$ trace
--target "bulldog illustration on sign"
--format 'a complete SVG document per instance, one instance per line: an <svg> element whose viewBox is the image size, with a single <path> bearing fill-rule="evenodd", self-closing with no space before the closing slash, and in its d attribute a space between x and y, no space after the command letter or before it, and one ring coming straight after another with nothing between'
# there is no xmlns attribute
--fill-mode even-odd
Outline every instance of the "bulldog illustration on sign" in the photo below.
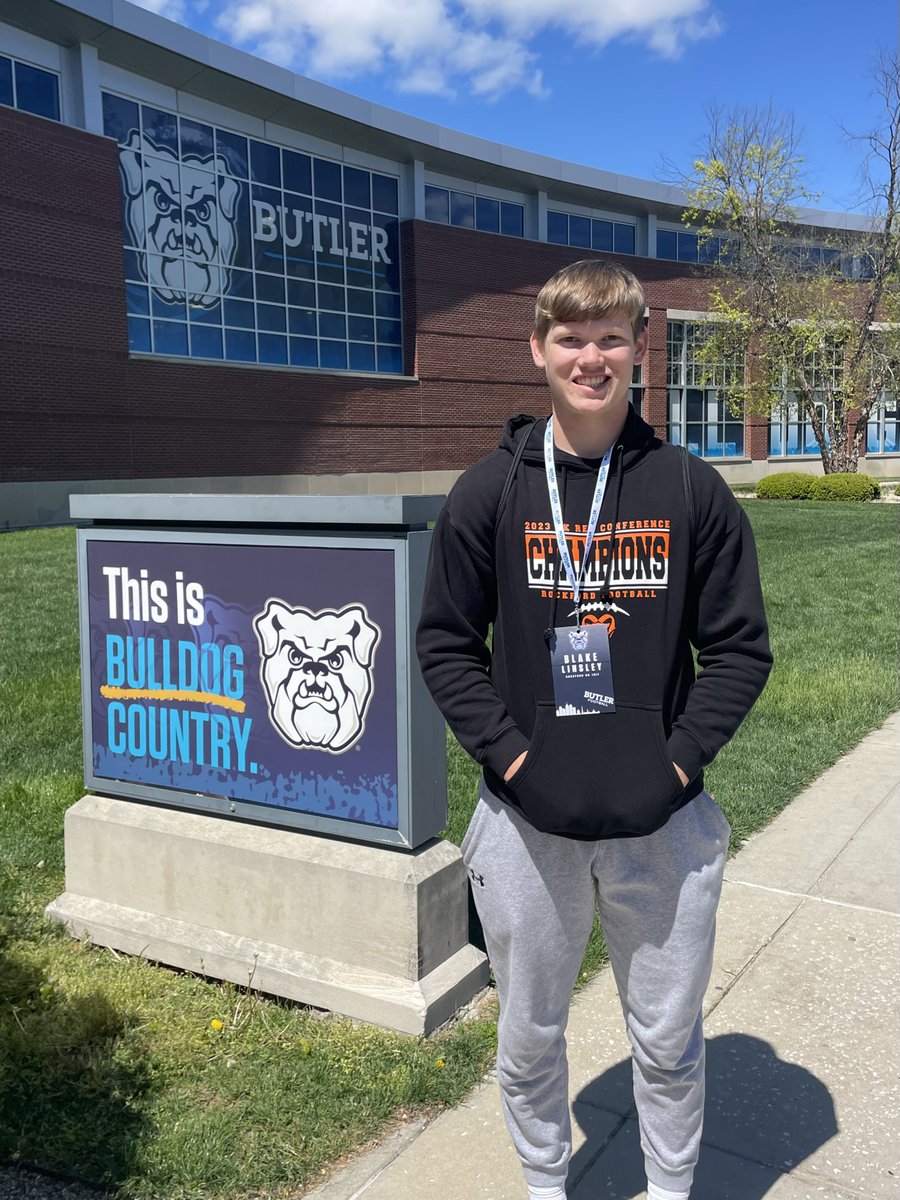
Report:
<svg viewBox="0 0 900 1200"><path fill-rule="evenodd" d="M230 175L224 157L186 155L180 159L169 147L160 147L134 129L127 144L120 148L120 164L124 190L125 220L131 244L149 251L145 272L149 283L164 302L173 303L185 300L191 305L209 309L216 306L229 287L229 273L237 242L236 215L241 184Z"/></svg>
<svg viewBox="0 0 900 1200"><path fill-rule="evenodd" d="M337 611L294 608L277 598L269 598L265 610L252 621L261 650L261 678L268 702L270 721L281 737L293 746L340 754L352 747L363 734L367 709L373 692L373 658L382 633L361 604L351 604Z"/></svg>

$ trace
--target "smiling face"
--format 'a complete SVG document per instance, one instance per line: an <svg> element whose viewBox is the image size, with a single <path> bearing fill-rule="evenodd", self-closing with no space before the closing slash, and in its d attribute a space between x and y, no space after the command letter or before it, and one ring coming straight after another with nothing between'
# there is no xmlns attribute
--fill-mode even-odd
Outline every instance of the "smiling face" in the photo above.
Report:
<svg viewBox="0 0 900 1200"><path fill-rule="evenodd" d="M589 320L552 323L543 342L534 332L530 338L534 363L544 370L551 393L557 446L579 454L579 447L566 443L572 440L579 443L588 431L613 439L621 429L627 413L629 392L634 365L642 361L646 349L647 331L635 337L631 322L625 315L611 314Z"/></svg>

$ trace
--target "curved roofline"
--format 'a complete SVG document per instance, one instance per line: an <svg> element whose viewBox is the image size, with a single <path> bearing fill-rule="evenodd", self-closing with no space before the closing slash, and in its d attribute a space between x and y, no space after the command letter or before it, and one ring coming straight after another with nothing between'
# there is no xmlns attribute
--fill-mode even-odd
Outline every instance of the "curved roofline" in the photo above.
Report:
<svg viewBox="0 0 900 1200"><path fill-rule="evenodd" d="M309 132L313 120L317 136L401 162L421 161L427 170L512 190L551 191L558 201L641 214L649 212L678 222L687 203L686 193L678 187L557 159L456 131L364 99L273 64L169 20L125 0L33 0L0 0L0 20L66 47L80 43L95 47L102 61L267 121ZM871 217L806 208L797 211L798 225L861 232L870 229ZM597 205L597 192L605 203Z"/></svg>

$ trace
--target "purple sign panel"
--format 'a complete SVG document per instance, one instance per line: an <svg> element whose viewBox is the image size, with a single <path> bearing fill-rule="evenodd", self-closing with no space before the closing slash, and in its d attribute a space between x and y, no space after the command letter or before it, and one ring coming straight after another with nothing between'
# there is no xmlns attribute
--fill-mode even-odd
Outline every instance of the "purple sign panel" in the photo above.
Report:
<svg viewBox="0 0 900 1200"><path fill-rule="evenodd" d="M94 779L247 802L263 809L276 809L394 829L398 826L397 665L394 552L382 547L169 540L154 535L153 540L87 539L90 704L86 706Z"/></svg>

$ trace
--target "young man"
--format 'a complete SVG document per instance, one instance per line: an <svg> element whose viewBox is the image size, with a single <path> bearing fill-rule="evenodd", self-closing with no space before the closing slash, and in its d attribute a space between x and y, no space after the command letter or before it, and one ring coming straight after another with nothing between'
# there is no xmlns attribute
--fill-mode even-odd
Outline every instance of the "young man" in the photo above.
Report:
<svg viewBox="0 0 900 1200"><path fill-rule="evenodd" d="M455 485L437 523L418 636L424 678L460 743L485 769L479 799L462 847L499 992L501 1008L497 1065L504 1116L524 1169L529 1198L563 1200L571 1146L564 1029L595 906L599 908L632 1049L634 1086L650 1200L687 1200L698 1154L705 1092L701 1005L709 974L729 825L703 786L702 770L734 733L764 686L771 662L752 535L746 518L715 469L659 440L628 405L632 369L645 355L644 294L634 275L618 266L585 259L558 272L539 292L530 349L550 388L551 418L509 420L499 449L466 472ZM699 651L696 679L691 646Z"/></svg>

